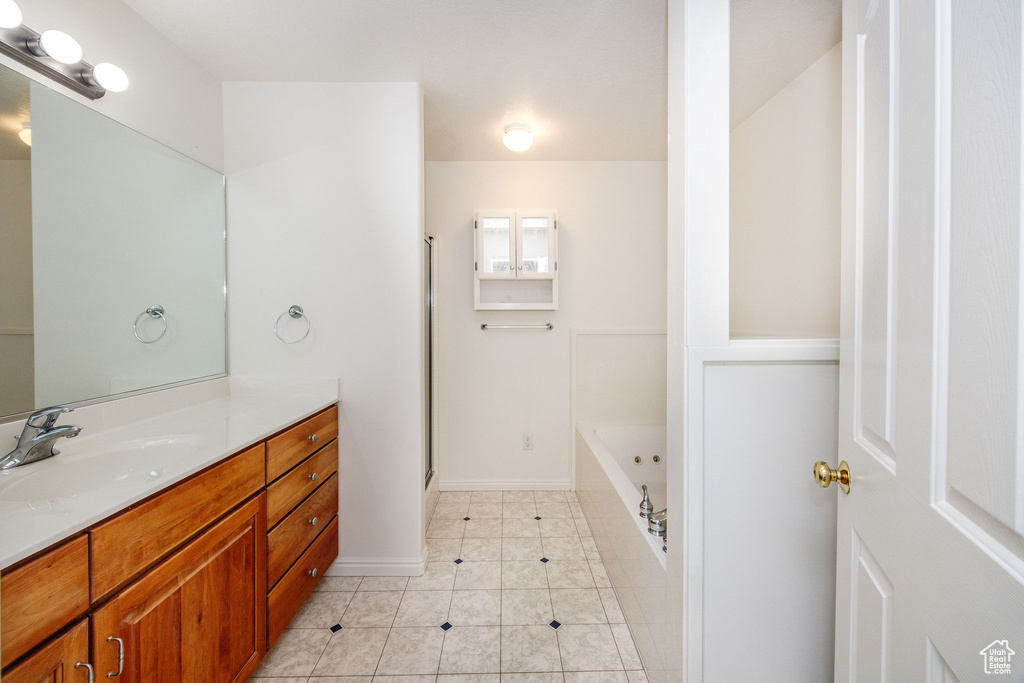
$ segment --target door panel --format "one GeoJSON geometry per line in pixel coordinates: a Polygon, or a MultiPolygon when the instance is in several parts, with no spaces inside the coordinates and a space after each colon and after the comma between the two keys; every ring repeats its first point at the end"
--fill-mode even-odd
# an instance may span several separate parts
{"type": "Polygon", "coordinates": [[[83,619],[59,636],[55,637],[15,665],[5,670],[3,674],[3,683],[87,683],[88,679],[87,667],[75,665],[89,662],[89,633],[87,620],[83,619]]]}
{"type": "Polygon", "coordinates": [[[892,598],[893,586],[876,560],[864,546],[860,538],[855,536],[853,556],[856,560],[856,566],[853,574],[854,580],[851,593],[851,612],[855,625],[853,650],[857,655],[854,665],[853,680],[866,683],[876,682],[883,683],[889,680],[892,627],[892,598]]]}

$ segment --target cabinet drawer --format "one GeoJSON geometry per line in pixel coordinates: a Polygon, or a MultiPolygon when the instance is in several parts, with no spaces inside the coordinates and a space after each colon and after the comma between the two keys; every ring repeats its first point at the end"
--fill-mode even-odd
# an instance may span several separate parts
{"type": "Polygon", "coordinates": [[[268,527],[273,527],[325,480],[338,469],[338,447],[336,439],[267,487],[268,501],[268,527]]]}
{"type": "Polygon", "coordinates": [[[260,490],[264,483],[264,445],[260,444],[234,456],[206,471],[93,528],[89,533],[91,548],[91,594],[94,601],[103,597],[132,577],[140,573],[240,503],[260,490]]]}
{"type": "Polygon", "coordinates": [[[268,610],[267,615],[268,638],[267,645],[269,650],[302,605],[324,573],[338,555],[338,525],[336,517],[323,531],[301,557],[288,571],[267,597],[268,610]]]}
{"type": "Polygon", "coordinates": [[[0,582],[0,633],[2,637],[0,649],[0,666],[5,666],[21,656],[71,621],[75,617],[85,612],[89,605],[89,558],[87,537],[83,534],[47,552],[12,570],[5,571],[0,582]]]}
{"type": "Polygon", "coordinates": [[[83,619],[65,633],[55,638],[23,661],[3,673],[3,683],[35,683],[73,681],[87,681],[87,671],[85,667],[75,668],[77,663],[89,663],[89,636],[87,620],[83,619]]]}
{"type": "Polygon", "coordinates": [[[277,525],[268,535],[268,586],[273,586],[327,524],[338,514],[338,477],[335,473],[277,525]]]}
{"type": "Polygon", "coordinates": [[[272,482],[328,442],[338,435],[338,410],[336,405],[330,408],[309,418],[266,442],[266,482],[272,482]]]}

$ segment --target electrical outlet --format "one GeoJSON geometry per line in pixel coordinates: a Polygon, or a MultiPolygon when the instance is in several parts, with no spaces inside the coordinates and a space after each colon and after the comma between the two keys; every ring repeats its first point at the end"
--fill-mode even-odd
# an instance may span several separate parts
{"type": "Polygon", "coordinates": [[[523,450],[533,450],[533,438],[532,434],[523,434],[522,441],[522,446],[523,450]]]}

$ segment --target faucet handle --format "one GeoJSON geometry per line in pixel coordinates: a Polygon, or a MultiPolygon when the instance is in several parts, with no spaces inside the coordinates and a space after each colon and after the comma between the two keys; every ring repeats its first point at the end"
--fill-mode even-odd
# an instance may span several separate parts
{"type": "Polygon", "coordinates": [[[27,425],[40,429],[46,430],[53,427],[61,414],[73,412],[73,408],[58,406],[54,406],[34,412],[27,420],[27,425]]]}

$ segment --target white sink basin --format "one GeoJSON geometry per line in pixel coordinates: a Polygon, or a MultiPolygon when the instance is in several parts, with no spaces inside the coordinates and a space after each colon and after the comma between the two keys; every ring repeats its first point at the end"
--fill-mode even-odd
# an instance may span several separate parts
{"type": "Polygon", "coordinates": [[[65,443],[57,444],[62,453],[52,458],[13,469],[0,479],[0,502],[27,502],[73,498],[100,488],[124,482],[155,482],[163,478],[167,463],[192,448],[208,442],[210,438],[200,435],[168,435],[125,442],[113,447],[75,453],[62,452],[73,448],[65,443]]]}

